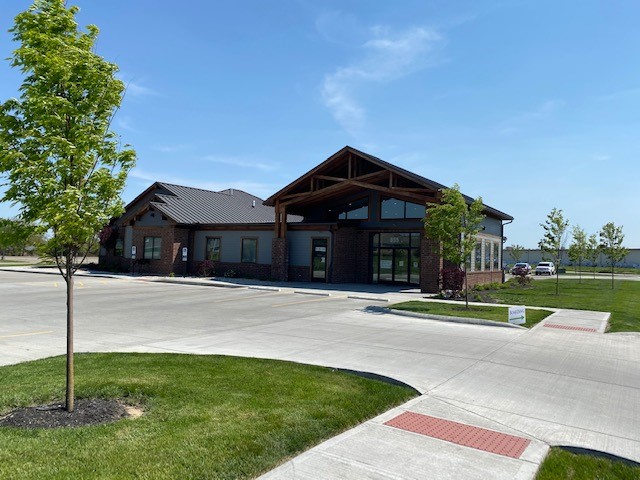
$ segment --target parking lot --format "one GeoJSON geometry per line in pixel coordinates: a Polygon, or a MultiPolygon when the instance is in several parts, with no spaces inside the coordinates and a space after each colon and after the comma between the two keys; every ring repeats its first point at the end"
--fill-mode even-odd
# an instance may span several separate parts
{"type": "MultiPolygon", "coordinates": [[[[272,358],[376,373],[402,381],[427,394],[420,398],[421,411],[453,419],[470,414],[491,422],[495,429],[502,425],[547,444],[576,445],[604,451],[640,461],[640,341],[639,335],[589,333],[551,328],[526,330],[448,323],[396,316],[381,311],[379,302],[347,298],[348,292],[334,291],[331,296],[300,294],[288,288],[282,291],[179,285],[128,279],[77,277],[75,340],[76,352],[107,351],[218,354],[272,358]]],[[[0,366],[65,353],[65,285],[59,276],[0,271],[0,366]]],[[[578,319],[588,313],[574,312],[578,319]]],[[[495,468],[494,459],[488,465],[495,468]]]]}

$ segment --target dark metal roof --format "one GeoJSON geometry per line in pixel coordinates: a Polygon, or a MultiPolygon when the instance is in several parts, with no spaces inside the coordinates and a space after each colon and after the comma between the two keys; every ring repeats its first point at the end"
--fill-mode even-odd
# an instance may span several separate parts
{"type": "MultiPolygon", "coordinates": [[[[149,203],[165,215],[179,224],[257,224],[274,223],[275,217],[274,208],[263,205],[263,200],[242,190],[230,189],[218,192],[160,182],[155,184],[158,188],[153,201],[149,203]]],[[[303,217],[288,215],[288,222],[300,222],[303,217]]]]}
{"type": "MultiPolygon", "coordinates": [[[[270,205],[274,204],[276,198],[281,196],[304,180],[315,174],[320,170],[346,153],[351,152],[381,167],[392,171],[430,189],[437,191],[448,187],[439,183],[426,178],[385,161],[379,158],[349,146],[345,146],[326,160],[279,191],[268,198],[265,202],[270,205]]],[[[501,211],[484,204],[485,212],[501,220],[513,220],[513,217],[501,211]]],[[[475,200],[471,197],[463,194],[467,203],[471,203],[475,200]]]]}

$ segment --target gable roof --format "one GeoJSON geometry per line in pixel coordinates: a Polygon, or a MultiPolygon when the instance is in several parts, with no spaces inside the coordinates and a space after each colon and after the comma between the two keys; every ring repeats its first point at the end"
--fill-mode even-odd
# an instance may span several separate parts
{"type": "MultiPolygon", "coordinates": [[[[345,146],[326,160],[303,175],[268,198],[264,203],[267,205],[275,205],[276,200],[294,191],[301,186],[317,175],[330,168],[336,163],[343,162],[346,155],[351,154],[356,155],[377,166],[383,169],[405,178],[433,192],[437,192],[448,187],[385,161],[379,158],[349,146],[345,146]]],[[[513,217],[501,211],[484,204],[485,212],[501,220],[513,220],[513,217]]],[[[463,196],[469,205],[475,200],[471,197],[463,194],[463,196]]]]}
{"type": "MultiPolygon", "coordinates": [[[[179,224],[265,224],[274,223],[275,219],[274,208],[264,205],[262,199],[241,190],[229,189],[218,192],[161,182],[156,182],[127,206],[127,211],[146,194],[155,189],[153,197],[149,204],[169,218],[179,224]]],[[[288,222],[299,222],[303,218],[289,215],[288,222]]]]}

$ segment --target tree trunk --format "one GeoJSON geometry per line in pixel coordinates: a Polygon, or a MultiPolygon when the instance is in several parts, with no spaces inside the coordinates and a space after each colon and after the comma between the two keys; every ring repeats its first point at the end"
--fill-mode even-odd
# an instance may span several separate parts
{"type": "Polygon", "coordinates": [[[74,374],[73,329],[73,303],[74,283],[72,259],[71,253],[66,255],[66,274],[65,278],[67,287],[67,341],[66,376],[66,412],[74,412],[74,374]]]}
{"type": "Polygon", "coordinates": [[[614,264],[612,261],[611,274],[611,288],[614,289],[614,264]]]}
{"type": "Polygon", "coordinates": [[[469,296],[468,287],[467,270],[467,266],[465,261],[464,272],[465,292],[465,304],[467,311],[469,308],[469,296]]]}

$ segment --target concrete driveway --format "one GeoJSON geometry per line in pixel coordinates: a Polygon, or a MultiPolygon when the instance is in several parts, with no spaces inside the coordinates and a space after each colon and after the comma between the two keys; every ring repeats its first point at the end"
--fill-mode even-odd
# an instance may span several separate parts
{"type": "MultiPolygon", "coordinates": [[[[265,357],[377,373],[410,384],[424,395],[315,448],[267,475],[271,478],[431,478],[531,478],[549,445],[570,445],[600,450],[640,462],[640,337],[635,334],[602,334],[588,330],[602,322],[603,313],[561,311],[547,319],[548,327],[541,325],[530,331],[432,321],[382,313],[377,302],[347,298],[348,292],[333,292],[331,296],[307,295],[287,290],[279,291],[175,285],[136,280],[86,277],[78,278],[76,308],[76,350],[198,353],[265,357]],[[385,425],[403,412],[450,421],[528,440],[528,446],[517,458],[496,454],[385,425]]],[[[0,365],[65,353],[64,284],[59,277],[0,271],[0,365]]],[[[388,294],[393,298],[407,298],[407,294],[388,294]]]]}

